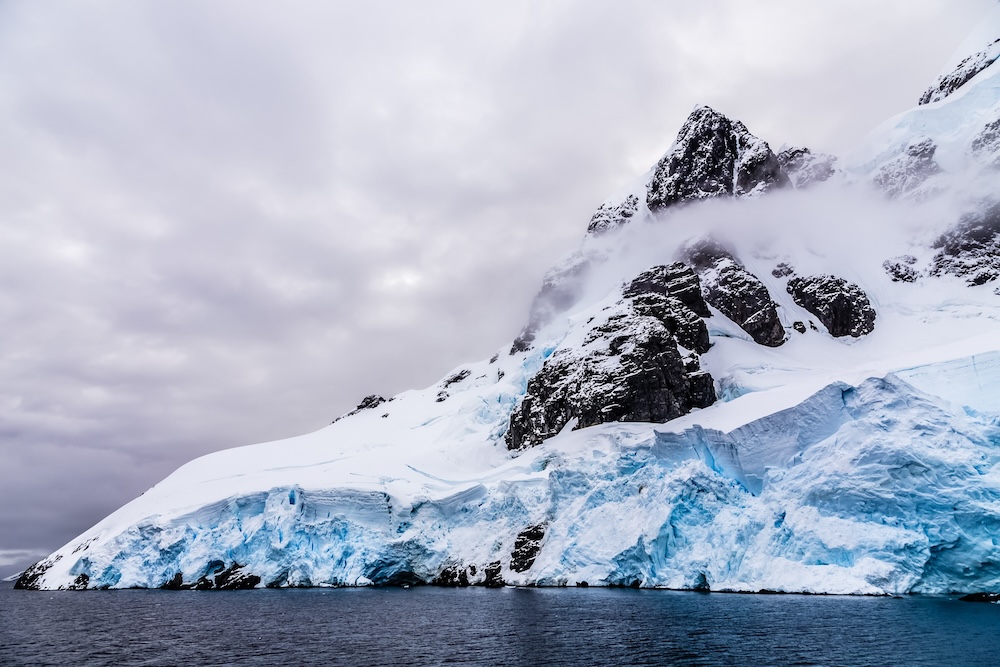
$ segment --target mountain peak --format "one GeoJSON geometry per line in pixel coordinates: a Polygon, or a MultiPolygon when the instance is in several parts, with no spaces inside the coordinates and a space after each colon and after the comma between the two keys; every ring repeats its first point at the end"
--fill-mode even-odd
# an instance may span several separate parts
{"type": "Polygon", "coordinates": [[[600,234],[629,223],[632,219],[680,204],[717,197],[755,196],[775,187],[782,187],[792,183],[781,162],[765,141],[752,134],[742,122],[733,119],[706,105],[697,105],[687,117],[671,147],[654,167],[652,177],[646,182],[636,186],[625,195],[613,197],[602,204],[591,218],[587,233],[600,234]]]}
{"type": "Polygon", "coordinates": [[[647,205],[650,211],[658,211],[679,203],[722,196],[753,196],[772,188],[787,185],[790,181],[767,143],[750,132],[742,122],[734,120],[708,106],[698,105],[691,113],[683,125],[672,147],[655,167],[653,176],[647,187],[647,205]]]}
{"type": "Polygon", "coordinates": [[[936,81],[924,93],[917,104],[922,105],[939,101],[947,97],[966,84],[980,73],[994,64],[1000,57],[1000,3],[989,12],[955,52],[942,69],[936,81]]]}

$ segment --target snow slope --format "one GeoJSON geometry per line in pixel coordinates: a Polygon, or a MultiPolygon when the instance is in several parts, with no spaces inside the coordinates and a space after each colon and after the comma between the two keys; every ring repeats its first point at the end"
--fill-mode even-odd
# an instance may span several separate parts
{"type": "MultiPolygon", "coordinates": [[[[1000,575],[1000,279],[972,285],[960,276],[926,270],[939,251],[934,242],[995,188],[999,173],[972,146],[1000,115],[1000,65],[989,65],[952,93],[889,120],[846,160],[838,177],[801,189],[780,186],[753,198],[714,196],[654,211],[645,202],[653,170],[599,210],[579,252],[546,279],[550,301],[533,311],[529,334],[488,360],[461,366],[430,387],[374,402],[317,432],[292,439],[222,451],[194,460],[26,572],[18,583],[27,588],[334,586],[432,582],[442,584],[628,585],[719,590],[880,594],[999,591],[1000,575]],[[713,346],[701,355],[677,348],[713,377],[718,402],[665,423],[615,422],[577,429],[575,417],[540,445],[510,452],[503,437],[532,380],[554,354],[616,344],[594,336],[595,324],[620,315],[624,286],[648,268],[685,259],[685,249],[705,238],[719,239],[738,264],[766,288],[786,338],[774,347],[763,346],[713,305],[705,322],[713,346]],[[873,332],[837,337],[788,291],[793,277],[828,275],[859,287],[877,314],[873,332]],[[886,269],[886,261],[899,257],[913,272],[905,281],[886,269]]],[[[737,127],[740,142],[754,144],[768,179],[781,183],[770,149],[745,128],[699,106],[717,128],[737,127]]],[[[1000,7],[986,18],[981,34],[1000,38],[1000,7]]],[[[668,176],[715,173],[676,165],[668,176]]]]}

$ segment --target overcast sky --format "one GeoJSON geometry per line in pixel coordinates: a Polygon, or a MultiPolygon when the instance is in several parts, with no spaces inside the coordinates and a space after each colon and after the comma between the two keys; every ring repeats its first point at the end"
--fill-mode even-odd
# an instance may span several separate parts
{"type": "Polygon", "coordinates": [[[0,4],[0,577],[57,548],[188,460],[216,450],[320,429],[370,393],[390,394],[431,384],[461,362],[488,357],[518,333],[545,268],[576,248],[594,208],[659,158],[694,105],[704,102],[741,121],[776,148],[787,142],[842,154],[878,122],[913,105],[964,36],[995,0],[933,0],[552,2],[140,2],[24,2],[0,4]]]}

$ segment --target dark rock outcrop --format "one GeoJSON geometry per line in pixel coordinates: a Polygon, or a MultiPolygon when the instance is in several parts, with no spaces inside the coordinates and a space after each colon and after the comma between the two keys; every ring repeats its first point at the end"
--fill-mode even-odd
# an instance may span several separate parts
{"type": "Polygon", "coordinates": [[[632,301],[632,308],[636,314],[653,318],[665,326],[669,334],[683,347],[702,355],[710,349],[710,341],[707,327],[704,320],[678,300],[655,293],[637,294],[632,301]]]}
{"type": "Polygon", "coordinates": [[[813,184],[825,181],[836,173],[837,156],[821,153],[815,153],[807,148],[793,148],[785,149],[777,154],[777,161],[795,188],[803,188],[813,184]]]}
{"type": "Polygon", "coordinates": [[[760,193],[772,188],[788,184],[789,180],[767,143],[755,136],[739,121],[734,121],[706,106],[700,106],[691,113],[682,127],[672,148],[656,165],[653,176],[647,186],[647,207],[654,212],[680,203],[721,196],[741,196],[760,193]]]}
{"type": "Polygon", "coordinates": [[[997,604],[1000,603],[1000,593],[981,592],[977,593],[966,594],[959,598],[959,601],[972,602],[981,602],[997,604]]]}
{"type": "Polygon", "coordinates": [[[373,409],[381,405],[386,402],[386,399],[378,395],[374,394],[365,397],[355,409],[339,417],[332,422],[335,423],[340,420],[354,415],[364,410],[373,409]]]}
{"type": "Polygon", "coordinates": [[[976,157],[986,163],[994,166],[1000,168],[1000,117],[986,124],[978,135],[973,140],[970,145],[970,152],[976,157]]]}
{"type": "Polygon", "coordinates": [[[703,295],[706,301],[736,323],[759,344],[774,347],[781,345],[785,339],[784,331],[777,313],[777,307],[764,284],[755,276],[744,268],[734,256],[719,243],[711,239],[705,239],[687,247],[683,252],[685,258],[697,271],[701,281],[703,295]]]}
{"type": "Polygon", "coordinates": [[[515,340],[510,351],[511,355],[530,349],[536,333],[558,313],[563,312],[576,303],[582,294],[582,282],[591,265],[592,259],[580,253],[574,253],[565,262],[550,269],[543,278],[542,288],[534,299],[530,308],[528,323],[515,340]]]}
{"type": "Polygon", "coordinates": [[[442,387],[446,389],[465,380],[466,379],[471,376],[471,370],[467,369],[463,369],[456,372],[447,378],[442,383],[442,387]]]}
{"type": "Polygon", "coordinates": [[[771,272],[772,276],[776,278],[781,278],[791,276],[795,271],[787,262],[779,262],[771,272]]]}
{"type": "Polygon", "coordinates": [[[940,77],[919,99],[918,106],[941,100],[949,96],[982,71],[993,64],[1000,56],[1000,51],[997,47],[1000,42],[999,38],[983,50],[966,58],[952,71],[940,77]]]}
{"type": "Polygon", "coordinates": [[[608,201],[602,204],[593,215],[587,229],[588,233],[598,235],[619,227],[629,222],[638,210],[639,200],[636,195],[631,194],[620,201],[608,201]]]}
{"type": "Polygon", "coordinates": [[[911,283],[916,281],[919,277],[919,273],[914,267],[917,261],[915,257],[911,255],[904,255],[902,256],[888,259],[883,262],[883,268],[889,276],[893,282],[906,282],[911,283]]]}
{"type": "Polygon", "coordinates": [[[874,330],[876,313],[864,291],[857,285],[841,278],[830,275],[804,277],[795,277],[788,281],[787,290],[797,304],[816,316],[827,328],[830,334],[835,337],[849,336],[856,337],[867,334],[874,330]]]}
{"type": "Polygon", "coordinates": [[[245,590],[255,588],[261,581],[260,577],[246,571],[244,566],[234,562],[226,569],[214,576],[214,588],[217,590],[245,590]]]}
{"type": "Polygon", "coordinates": [[[14,588],[22,590],[40,590],[39,580],[46,572],[62,558],[58,554],[56,556],[44,559],[37,562],[25,569],[15,581],[14,588]]]}
{"type": "Polygon", "coordinates": [[[698,277],[692,269],[683,263],[677,262],[668,266],[655,266],[639,274],[624,290],[624,296],[632,297],[643,294],[653,293],[677,299],[695,314],[701,317],[710,317],[711,313],[703,297],[698,277]]]}
{"type": "Polygon", "coordinates": [[[939,237],[932,246],[939,250],[933,259],[930,271],[931,275],[949,274],[964,277],[969,285],[980,285],[1000,277],[1000,202],[995,202],[976,212],[964,215],[954,227],[939,237]]]}
{"type": "Polygon", "coordinates": [[[545,524],[536,524],[526,528],[517,535],[511,557],[510,568],[512,572],[522,573],[530,569],[541,549],[541,545],[547,528],[545,524]]]}
{"type": "Polygon", "coordinates": [[[892,198],[930,194],[924,191],[923,186],[933,176],[942,172],[934,157],[937,148],[932,139],[926,137],[912,141],[899,156],[879,167],[872,177],[874,184],[892,198]]]}
{"type": "Polygon", "coordinates": [[[431,585],[446,587],[466,587],[475,585],[474,577],[479,569],[473,564],[465,568],[461,565],[456,564],[445,567],[438,576],[431,581],[431,585]]]}
{"type": "Polygon", "coordinates": [[[436,402],[442,402],[450,398],[447,389],[454,385],[462,382],[472,375],[470,369],[463,369],[445,379],[442,383],[442,389],[437,393],[436,402]]]}
{"type": "Polygon", "coordinates": [[[714,402],[716,398],[711,376],[702,371],[696,353],[683,357],[677,343],[694,352],[708,350],[708,334],[704,321],[677,299],[653,291],[626,298],[589,322],[582,344],[557,349],[528,383],[526,393],[511,416],[505,439],[509,449],[519,449],[535,445],[556,434],[573,419],[577,428],[615,421],[640,421],[663,422],[714,402]]]}
{"type": "Polygon", "coordinates": [[[500,561],[495,561],[486,565],[483,570],[484,574],[483,586],[490,588],[496,588],[505,586],[505,582],[501,575],[501,565],[500,561]]]}

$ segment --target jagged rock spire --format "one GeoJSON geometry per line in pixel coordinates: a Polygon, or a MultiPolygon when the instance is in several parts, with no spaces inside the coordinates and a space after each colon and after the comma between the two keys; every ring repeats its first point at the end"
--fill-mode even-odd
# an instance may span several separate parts
{"type": "Polygon", "coordinates": [[[672,148],[659,162],[647,187],[647,207],[654,212],[679,203],[720,196],[743,196],[759,194],[771,188],[787,185],[789,180],[771,149],[766,142],[750,133],[743,123],[731,119],[707,106],[700,106],[695,108],[684,123],[672,148]]]}

